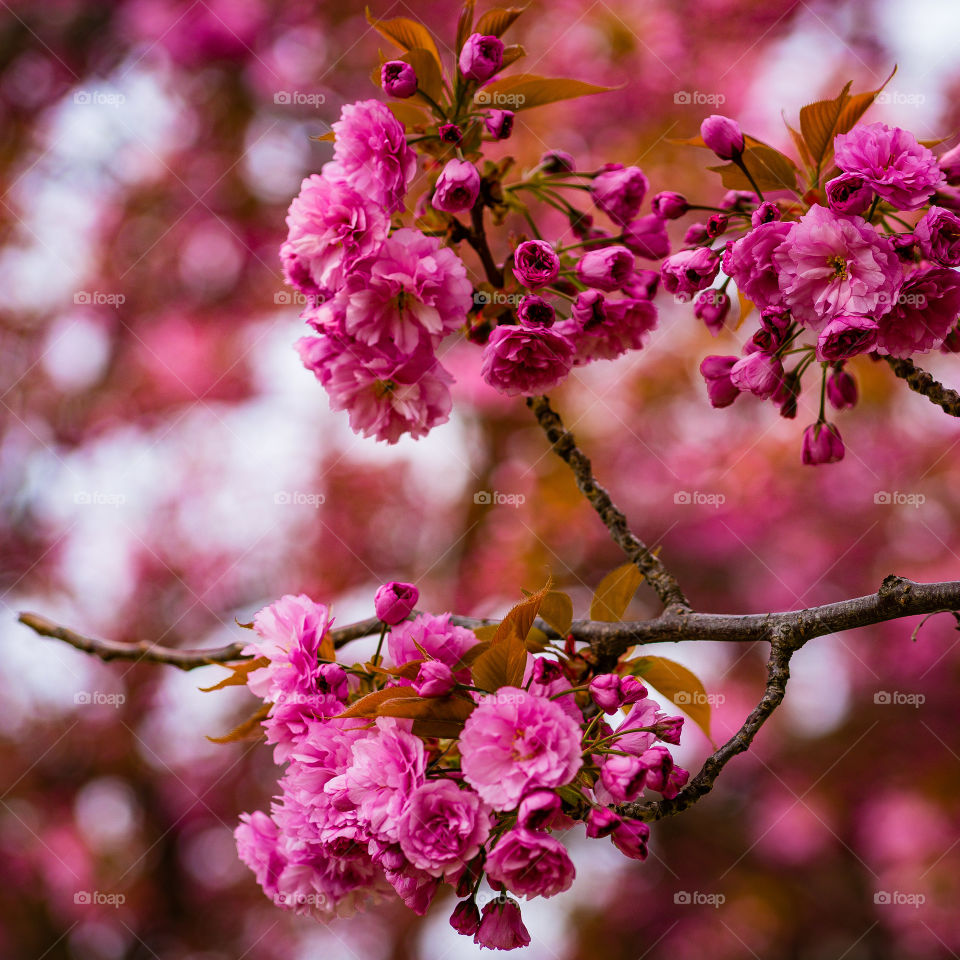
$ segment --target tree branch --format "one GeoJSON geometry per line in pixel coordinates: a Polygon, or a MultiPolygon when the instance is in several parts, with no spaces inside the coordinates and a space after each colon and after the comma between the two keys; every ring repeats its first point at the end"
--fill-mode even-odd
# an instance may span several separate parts
{"type": "Polygon", "coordinates": [[[918,367],[910,359],[889,357],[884,358],[896,376],[904,380],[912,390],[928,398],[930,402],[941,407],[949,416],[960,417],[960,394],[956,391],[945,387],[926,371],[918,367]]]}
{"type": "Polygon", "coordinates": [[[690,606],[678,583],[661,562],[631,530],[625,516],[614,504],[607,490],[599,484],[593,476],[591,462],[576,444],[573,436],[565,427],[560,417],[552,408],[547,396],[527,397],[527,405],[532,410],[555,452],[573,471],[578,488],[600,517],[616,543],[645,576],[646,580],[655,591],[666,609],[682,616],[690,610],[690,606]]]}

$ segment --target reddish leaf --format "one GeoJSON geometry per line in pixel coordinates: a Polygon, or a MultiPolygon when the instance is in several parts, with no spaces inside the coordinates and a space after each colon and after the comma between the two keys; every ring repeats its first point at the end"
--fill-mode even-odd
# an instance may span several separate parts
{"type": "Polygon", "coordinates": [[[390,700],[413,697],[417,697],[416,692],[412,686],[397,686],[379,690],[367,695],[336,716],[338,718],[373,718],[379,715],[378,710],[380,705],[390,700]]]}
{"type": "Polygon", "coordinates": [[[405,51],[421,48],[427,51],[434,59],[439,70],[441,64],[440,59],[435,42],[431,34],[422,24],[407,18],[399,17],[386,21],[380,21],[373,17],[367,7],[366,12],[366,18],[369,24],[383,36],[405,51]]]}
{"type": "Polygon", "coordinates": [[[485,13],[477,23],[473,32],[486,36],[491,35],[500,37],[526,9],[526,7],[516,7],[512,8],[494,8],[485,13]]]}
{"type": "Polygon", "coordinates": [[[268,665],[270,661],[267,657],[260,657],[255,659],[236,664],[220,664],[232,671],[229,675],[217,683],[207,688],[198,688],[203,692],[210,692],[232,686],[239,686],[246,685],[249,673],[268,665]]]}
{"type": "Polygon", "coordinates": [[[211,742],[222,744],[255,740],[261,739],[264,735],[263,731],[260,725],[262,720],[266,718],[270,708],[270,704],[264,704],[256,713],[236,727],[229,733],[223,737],[207,737],[211,742]]]}

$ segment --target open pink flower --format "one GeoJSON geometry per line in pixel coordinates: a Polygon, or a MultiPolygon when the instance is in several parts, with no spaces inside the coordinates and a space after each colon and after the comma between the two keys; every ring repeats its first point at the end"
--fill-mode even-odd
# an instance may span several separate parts
{"type": "Polygon", "coordinates": [[[513,687],[503,687],[494,694],[484,697],[467,720],[460,739],[463,772],[468,783],[497,811],[514,808],[526,792],[535,787],[558,787],[570,782],[582,765],[579,726],[554,702],[513,687]]]}
{"type": "Polygon", "coordinates": [[[454,667],[467,651],[479,642],[473,631],[450,623],[451,613],[441,615],[421,614],[412,620],[403,622],[393,627],[388,635],[387,648],[393,664],[397,666],[424,658],[424,654],[443,663],[449,667],[454,667]]]}
{"type": "Polygon", "coordinates": [[[935,155],[928,148],[921,145],[912,134],[898,127],[892,128],[881,122],[859,124],[847,133],[837,135],[834,140],[835,162],[842,171],[863,177],[878,196],[902,210],[912,210],[921,206],[946,182],[935,155]]]}
{"type": "Polygon", "coordinates": [[[417,230],[404,228],[394,232],[362,270],[350,275],[341,297],[344,311],[344,327],[348,334],[371,346],[387,344],[406,354],[412,354],[422,341],[435,345],[446,335],[462,325],[472,304],[472,286],[466,275],[466,268],[454,251],[441,245],[440,237],[429,237],[417,230]]]}
{"type": "Polygon", "coordinates": [[[450,780],[442,779],[425,782],[412,793],[399,825],[399,841],[404,854],[413,866],[434,876],[456,873],[475,857],[490,833],[490,811],[477,794],[468,789],[462,789],[450,780]]]}
{"type": "Polygon", "coordinates": [[[791,224],[781,221],[772,221],[755,227],[739,240],[728,243],[722,262],[723,271],[734,280],[740,292],[763,311],[780,305],[782,298],[778,277],[778,268],[774,265],[773,255],[780,248],[791,229],[791,224]]]}
{"type": "Polygon", "coordinates": [[[529,899],[537,896],[550,897],[569,889],[575,877],[575,869],[564,846],[551,835],[522,828],[514,828],[503,835],[487,858],[485,864],[486,873],[492,882],[504,884],[511,892],[529,899]]]}
{"type": "Polygon", "coordinates": [[[791,226],[789,235],[773,254],[773,261],[779,272],[779,283],[785,302],[796,319],[818,332],[830,319],[842,313],[878,316],[890,310],[902,279],[902,268],[890,241],[860,217],[838,215],[826,208],[814,205],[807,214],[791,226]]]}
{"type": "Polygon", "coordinates": [[[609,164],[606,169],[594,178],[591,188],[591,195],[596,206],[603,211],[615,222],[621,225],[626,225],[635,217],[649,188],[649,181],[641,169],[635,166],[624,167],[619,164],[609,164]]]}
{"type": "Polygon", "coordinates": [[[413,792],[423,782],[426,763],[423,741],[408,731],[411,722],[388,717],[382,717],[376,720],[377,735],[359,740],[352,746],[352,761],[345,774],[345,784],[349,800],[356,805],[359,816],[380,839],[396,843],[399,839],[399,823],[413,792]]]}
{"type": "Polygon", "coordinates": [[[955,325],[960,315],[960,273],[949,268],[935,267],[914,273],[902,286],[893,309],[879,319],[878,352],[897,357],[904,357],[928,351],[939,345],[955,325]]]}
{"type": "Polygon", "coordinates": [[[345,180],[358,192],[391,213],[403,209],[406,190],[416,171],[416,154],[407,146],[404,128],[385,104],[376,100],[366,100],[344,105],[339,120],[332,124],[336,136],[333,161],[324,166],[323,171],[329,178],[345,180]]]}
{"type": "Polygon", "coordinates": [[[315,174],[303,180],[300,192],[292,202],[287,215],[288,237],[281,250],[281,258],[288,281],[307,294],[321,294],[328,296],[342,283],[348,271],[362,258],[374,253],[386,237],[388,218],[382,207],[344,182],[315,174]]]}
{"type": "Polygon", "coordinates": [[[327,390],[332,410],[347,410],[352,430],[365,436],[395,444],[405,432],[416,438],[425,436],[433,427],[447,421],[452,405],[449,386],[454,380],[427,347],[422,347],[412,356],[401,355],[388,344],[372,347],[347,338],[324,335],[319,337],[304,337],[297,341],[296,347],[304,365],[313,372],[327,390]]]}
{"type": "Polygon", "coordinates": [[[574,357],[573,346],[558,324],[551,328],[532,329],[519,325],[500,325],[495,328],[484,348],[481,375],[486,383],[507,396],[523,395],[528,396],[543,392],[562,382],[570,372],[574,357]]]}
{"type": "Polygon", "coordinates": [[[607,301],[597,290],[590,290],[580,294],[573,308],[571,318],[555,325],[554,329],[568,337],[573,343],[575,350],[574,365],[578,366],[600,359],[614,359],[631,350],[641,349],[658,322],[658,313],[654,304],[647,300],[628,298],[607,301]]]}

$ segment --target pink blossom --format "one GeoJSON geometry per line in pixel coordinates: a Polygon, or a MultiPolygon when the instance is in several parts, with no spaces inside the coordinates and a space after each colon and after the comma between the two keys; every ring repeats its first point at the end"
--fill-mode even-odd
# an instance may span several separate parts
{"type": "Polygon", "coordinates": [[[625,802],[634,800],[643,789],[647,773],[647,768],[640,758],[635,756],[624,756],[618,754],[605,757],[600,767],[601,777],[594,789],[600,802],[625,802]]]}
{"type": "Polygon", "coordinates": [[[422,659],[424,654],[452,668],[456,666],[467,651],[479,642],[472,630],[451,624],[451,613],[440,615],[420,614],[411,621],[406,621],[394,627],[388,635],[387,646],[392,662],[396,666],[422,659]]]}
{"type": "Polygon", "coordinates": [[[239,858],[254,872],[257,882],[269,897],[274,897],[277,892],[277,882],[287,862],[278,847],[278,833],[276,824],[268,815],[260,811],[251,814],[241,814],[240,818],[241,822],[234,832],[239,858]]]}
{"type": "Polygon", "coordinates": [[[505,833],[487,857],[485,864],[487,874],[491,881],[504,884],[511,892],[529,899],[537,896],[550,897],[569,889],[575,877],[575,869],[563,845],[549,834],[531,831],[523,828],[515,828],[505,833]]]}
{"type": "Polygon", "coordinates": [[[434,876],[450,875],[460,870],[476,856],[489,834],[491,824],[489,810],[480,798],[472,790],[460,788],[449,779],[430,780],[413,791],[399,824],[399,841],[404,854],[413,866],[434,876]]]}
{"type": "Polygon", "coordinates": [[[712,406],[716,408],[721,408],[731,405],[740,395],[740,389],[732,383],[730,372],[739,360],[734,356],[713,356],[705,357],[700,366],[700,371],[706,382],[709,400],[712,406]]]}
{"type": "Polygon", "coordinates": [[[634,264],[633,254],[626,247],[615,245],[601,249],[588,251],[581,257],[576,266],[577,277],[585,285],[609,292],[617,289],[627,282],[633,272],[634,264]]]}
{"type": "Polygon", "coordinates": [[[910,210],[920,207],[938,189],[946,183],[935,156],[929,149],[919,144],[912,134],[898,127],[891,128],[880,121],[869,124],[859,124],[847,133],[837,135],[834,140],[834,152],[836,165],[844,172],[861,176],[869,183],[877,195],[899,209],[910,210]]]}
{"type": "Polygon", "coordinates": [[[345,329],[348,334],[371,346],[386,344],[405,354],[412,354],[423,340],[435,346],[445,335],[462,325],[472,304],[472,286],[466,275],[466,268],[454,251],[441,245],[440,237],[429,237],[417,230],[403,228],[393,233],[381,246],[375,258],[366,262],[364,269],[350,275],[340,298],[343,303],[345,329]]]}
{"type": "Polygon", "coordinates": [[[943,266],[960,266],[960,218],[953,212],[937,206],[931,206],[915,227],[914,235],[925,258],[943,266]]]}
{"type": "Polygon", "coordinates": [[[346,183],[315,174],[303,180],[299,195],[292,201],[287,215],[288,237],[281,250],[281,257],[288,281],[305,293],[329,295],[342,283],[346,274],[362,258],[373,254],[386,237],[388,220],[382,208],[346,183]]]}
{"type": "Polygon", "coordinates": [[[558,275],[560,263],[558,255],[550,244],[542,240],[529,240],[519,244],[514,252],[514,272],[520,283],[529,288],[536,288],[552,283],[558,275]]]}
{"type": "Polygon", "coordinates": [[[495,140],[503,140],[509,138],[512,132],[515,118],[515,112],[508,110],[492,110],[484,122],[485,128],[495,140]]]}
{"type": "Polygon", "coordinates": [[[613,829],[611,837],[613,843],[622,854],[632,859],[642,860],[646,859],[648,851],[648,843],[650,831],[648,825],[642,821],[626,820],[621,822],[613,829]]]}
{"type": "Polygon", "coordinates": [[[942,342],[956,323],[960,312],[960,273],[943,267],[935,267],[920,271],[908,278],[901,288],[895,305],[891,311],[879,319],[878,352],[897,357],[904,357],[931,350],[942,342]]]}
{"type": "Polygon", "coordinates": [[[649,188],[649,181],[641,169],[635,166],[624,167],[619,164],[611,164],[592,181],[591,192],[594,203],[616,223],[626,225],[635,217],[649,188]]]}
{"type": "Polygon", "coordinates": [[[421,664],[417,675],[413,682],[413,686],[420,697],[443,697],[450,693],[457,683],[452,670],[448,665],[436,660],[428,660],[421,664]]]}
{"type": "Polygon", "coordinates": [[[623,243],[636,255],[647,259],[658,260],[668,255],[670,251],[670,243],[665,224],[664,219],[656,214],[650,214],[633,220],[624,226],[622,237],[623,243]]]}
{"type": "Polygon", "coordinates": [[[383,622],[389,625],[396,625],[403,621],[413,610],[419,598],[419,591],[414,584],[391,581],[378,588],[374,600],[376,615],[383,622]]]}
{"type": "Polygon", "coordinates": [[[779,283],[785,302],[795,318],[815,330],[821,329],[830,319],[841,313],[878,316],[889,310],[902,279],[902,269],[891,242],[860,217],[839,216],[826,208],[816,205],[792,226],[786,239],[773,254],[773,262],[780,272],[779,283]]]}
{"type": "Polygon", "coordinates": [[[406,190],[416,171],[416,154],[407,146],[404,128],[385,104],[376,100],[367,100],[344,105],[339,120],[332,125],[336,136],[333,161],[323,167],[324,174],[334,179],[343,179],[359,193],[392,213],[403,209],[406,190]]]}
{"type": "Polygon", "coordinates": [[[807,427],[804,433],[802,443],[802,462],[806,465],[816,465],[832,463],[842,460],[845,452],[843,443],[838,430],[832,423],[818,422],[807,427]]]}
{"type": "Polygon", "coordinates": [[[703,120],[701,126],[701,136],[706,146],[710,149],[720,158],[726,160],[731,160],[743,153],[745,146],[745,139],[739,124],[733,119],[720,115],[711,115],[703,120]]]}
{"type": "Polygon", "coordinates": [[[458,64],[461,72],[466,79],[482,83],[486,81],[502,68],[504,43],[496,36],[474,33],[467,38],[460,52],[458,64]]]}
{"type": "Polygon", "coordinates": [[[352,761],[344,776],[347,794],[351,802],[355,804],[361,821],[368,825],[372,833],[389,842],[397,842],[399,838],[399,821],[415,789],[423,782],[426,763],[423,741],[409,732],[410,722],[382,716],[376,720],[378,735],[356,741],[352,747],[352,761]]]}
{"type": "Polygon", "coordinates": [[[450,918],[450,924],[460,935],[472,936],[477,933],[480,923],[480,913],[473,899],[459,901],[450,918]]]}
{"type": "Polygon", "coordinates": [[[475,943],[491,949],[510,950],[529,945],[530,936],[522,921],[519,906],[516,901],[509,898],[498,898],[488,902],[483,908],[481,921],[474,938],[475,943]]]}
{"type": "Polygon", "coordinates": [[[463,772],[466,779],[495,810],[513,809],[527,791],[536,787],[553,788],[568,784],[582,765],[579,726],[554,702],[513,687],[503,687],[496,693],[483,698],[467,720],[460,739],[463,772]]]}
{"type": "Polygon", "coordinates": [[[768,399],[774,394],[782,380],[784,371],[781,361],[776,357],[760,352],[754,352],[737,361],[730,370],[731,384],[741,391],[752,393],[760,399],[768,399]]]}
{"type": "Polygon", "coordinates": [[[825,183],[825,194],[829,207],[838,214],[857,215],[865,213],[874,199],[875,195],[870,183],[861,176],[856,174],[845,173],[825,183]]]}
{"type": "Polygon", "coordinates": [[[878,335],[878,323],[872,318],[854,315],[840,315],[829,322],[819,334],[816,351],[817,359],[821,361],[837,361],[847,359],[872,349],[876,343],[878,335]]]}
{"type": "Polygon", "coordinates": [[[381,84],[385,93],[392,97],[403,99],[410,97],[417,91],[417,77],[413,66],[401,60],[392,60],[381,64],[381,84]]]}
{"type": "Polygon", "coordinates": [[[523,395],[528,396],[546,391],[564,380],[569,373],[574,359],[573,347],[569,339],[560,332],[559,327],[533,329],[518,325],[501,325],[494,329],[484,349],[481,374],[485,382],[507,396],[523,395]]]}
{"type": "Polygon", "coordinates": [[[725,319],[731,307],[731,298],[726,292],[713,288],[708,288],[697,295],[694,302],[694,313],[697,318],[703,321],[708,330],[716,337],[723,328],[725,319]]]}
{"type": "Polygon", "coordinates": [[[554,791],[541,789],[530,792],[521,800],[517,813],[517,823],[519,827],[531,830],[549,829],[555,825],[559,818],[563,817],[560,797],[554,791]]]}
{"type": "Polygon", "coordinates": [[[855,406],[858,399],[858,390],[856,382],[852,376],[844,370],[834,370],[827,382],[827,396],[829,401],[834,408],[840,410],[855,406]]]}
{"type": "Polygon", "coordinates": [[[332,410],[347,410],[353,431],[395,444],[403,434],[409,433],[415,438],[423,437],[435,426],[447,421],[451,408],[450,385],[453,379],[428,348],[423,347],[411,356],[400,355],[388,345],[373,347],[352,340],[334,336],[302,337],[295,345],[305,366],[311,370],[327,390],[332,410]]]}
{"type": "Polygon", "coordinates": [[[602,838],[610,835],[621,822],[620,817],[613,810],[605,807],[591,807],[587,819],[586,834],[587,838],[602,838]]]}
{"type": "Polygon", "coordinates": [[[578,366],[599,359],[614,359],[633,349],[642,349],[650,332],[657,328],[658,314],[655,305],[647,300],[628,298],[605,300],[595,291],[586,291],[578,296],[570,319],[557,324],[554,329],[568,337],[574,343],[575,353],[574,364],[578,366]]]}
{"type": "Polygon", "coordinates": [[[775,265],[773,257],[791,231],[792,224],[781,221],[772,221],[753,228],[741,239],[728,243],[723,258],[723,271],[733,279],[742,294],[762,310],[778,307],[781,303],[782,297],[778,276],[778,269],[775,265]]]}
{"type": "Polygon", "coordinates": [[[665,259],[661,265],[661,280],[667,292],[683,299],[689,299],[698,291],[710,286],[718,273],[720,261],[718,256],[714,251],[702,247],[692,250],[683,250],[665,259]]]}
{"type": "Polygon", "coordinates": [[[472,163],[454,158],[447,162],[437,181],[431,202],[435,209],[446,212],[453,213],[469,210],[475,204],[480,188],[480,174],[472,163]]]}
{"type": "Polygon", "coordinates": [[[684,195],[675,192],[663,191],[655,195],[651,201],[651,209],[658,218],[673,220],[683,216],[689,209],[689,203],[684,195]]]}

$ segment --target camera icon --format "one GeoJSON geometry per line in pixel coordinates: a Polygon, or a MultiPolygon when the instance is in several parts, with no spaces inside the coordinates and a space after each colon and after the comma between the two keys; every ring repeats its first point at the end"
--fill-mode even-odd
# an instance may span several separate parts
{"type": "Polygon", "coordinates": [[[892,901],[891,893],[884,891],[877,891],[874,895],[874,903],[878,905],[889,905],[892,901]]]}
{"type": "Polygon", "coordinates": [[[478,505],[488,505],[492,503],[492,494],[488,491],[479,491],[474,494],[474,503],[478,505]]]}
{"type": "Polygon", "coordinates": [[[81,291],[74,294],[73,301],[75,305],[88,305],[93,301],[90,293],[85,291],[81,291]]]}
{"type": "Polygon", "coordinates": [[[886,491],[879,491],[874,494],[874,503],[880,505],[889,505],[892,500],[891,494],[886,491]]]}
{"type": "Polygon", "coordinates": [[[91,95],[89,91],[77,91],[74,95],[74,103],[79,104],[91,104],[91,95]]]}
{"type": "Polygon", "coordinates": [[[474,303],[479,306],[487,305],[492,302],[491,294],[488,292],[483,290],[479,290],[474,293],[474,303]]]}
{"type": "Polygon", "coordinates": [[[678,105],[689,105],[692,100],[690,93],[686,91],[677,91],[674,95],[674,103],[678,105]]]}
{"type": "Polygon", "coordinates": [[[291,94],[287,91],[279,91],[274,94],[274,103],[280,105],[287,105],[291,103],[291,94]]]}
{"type": "Polygon", "coordinates": [[[74,896],[74,904],[87,905],[91,903],[91,893],[84,891],[77,891],[74,896]]]}
{"type": "Polygon", "coordinates": [[[674,893],[674,903],[677,905],[690,905],[692,901],[691,893],[684,891],[679,891],[674,893]]]}
{"type": "Polygon", "coordinates": [[[873,700],[874,704],[884,705],[888,705],[892,703],[892,697],[890,692],[886,691],[876,691],[873,700]]]}
{"type": "Polygon", "coordinates": [[[489,92],[481,90],[476,93],[474,97],[474,103],[481,105],[488,105],[491,101],[491,96],[489,92]]]}
{"type": "Polygon", "coordinates": [[[681,690],[676,692],[674,696],[674,702],[679,705],[691,703],[692,698],[690,692],[681,690]]]}
{"type": "Polygon", "coordinates": [[[79,491],[74,494],[74,504],[80,504],[87,505],[91,504],[92,500],[91,493],[84,491],[79,491]]]}
{"type": "Polygon", "coordinates": [[[274,504],[287,505],[291,503],[291,496],[289,492],[283,491],[279,491],[274,494],[274,504]]]}
{"type": "Polygon", "coordinates": [[[284,291],[279,291],[274,294],[274,303],[277,305],[290,305],[293,301],[293,295],[288,291],[282,290],[284,291]]]}
{"type": "Polygon", "coordinates": [[[688,505],[692,502],[692,498],[690,492],[686,491],[677,491],[674,495],[674,503],[681,505],[688,505]]]}
{"type": "Polygon", "coordinates": [[[80,691],[75,694],[74,699],[74,703],[80,705],[89,705],[92,701],[91,694],[87,691],[80,691]]]}

